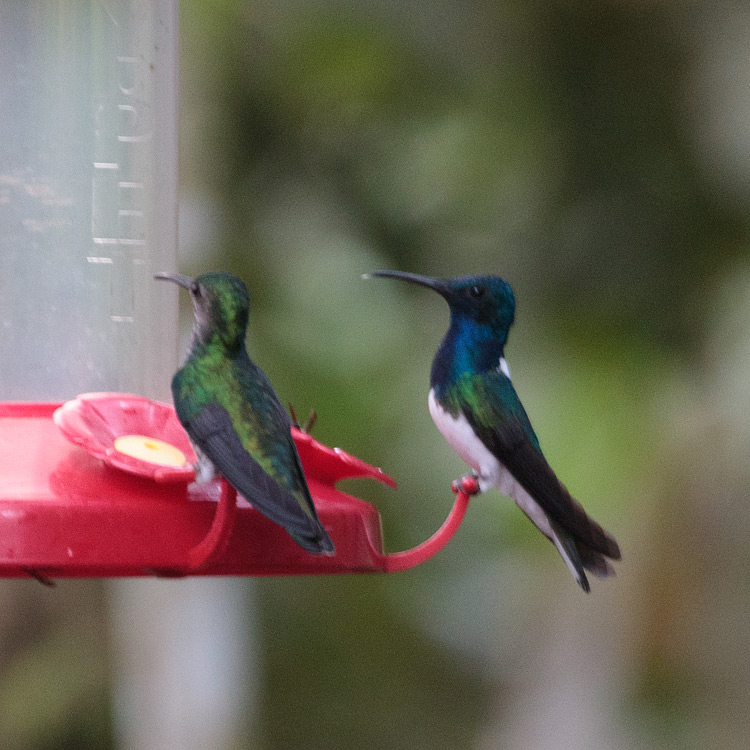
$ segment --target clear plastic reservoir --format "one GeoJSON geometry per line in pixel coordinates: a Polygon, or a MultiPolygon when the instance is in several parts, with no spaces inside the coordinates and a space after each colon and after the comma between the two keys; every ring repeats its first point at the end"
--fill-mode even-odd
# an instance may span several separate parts
{"type": "Polygon", "coordinates": [[[152,280],[154,271],[176,268],[176,160],[177,0],[3,0],[0,4],[0,400],[65,400],[85,391],[122,390],[168,399],[170,378],[176,367],[177,290],[152,280]]]}

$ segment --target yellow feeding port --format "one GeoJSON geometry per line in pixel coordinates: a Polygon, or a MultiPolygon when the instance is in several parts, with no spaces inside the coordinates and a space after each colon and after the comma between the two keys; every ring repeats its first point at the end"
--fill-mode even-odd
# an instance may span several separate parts
{"type": "Polygon", "coordinates": [[[180,467],[186,465],[186,457],[179,449],[168,443],[155,438],[141,435],[125,435],[117,438],[114,442],[114,448],[119,452],[140,460],[166,466],[175,466],[180,467]]]}

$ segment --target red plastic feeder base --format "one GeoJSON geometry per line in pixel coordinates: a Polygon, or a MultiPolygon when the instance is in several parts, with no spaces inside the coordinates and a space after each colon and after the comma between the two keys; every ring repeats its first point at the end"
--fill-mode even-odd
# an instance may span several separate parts
{"type": "Polygon", "coordinates": [[[167,441],[193,461],[192,449],[170,406],[127,394],[89,394],[65,405],[54,422],[53,415],[61,403],[0,403],[0,577],[35,577],[39,578],[213,575],[280,575],[389,572],[410,568],[430,558],[446,544],[462,522],[470,494],[459,487],[451,514],[438,532],[413,550],[392,554],[384,554],[380,517],[374,506],[336,489],[334,484],[344,478],[369,477],[395,487],[392,478],[345,452],[324,446],[296,429],[293,433],[320,519],[336,544],[335,556],[309,555],[290,538],[283,529],[266,518],[222,480],[196,485],[189,467],[162,466],[123,455],[112,446],[117,437],[134,432],[152,442],[167,441]]]}

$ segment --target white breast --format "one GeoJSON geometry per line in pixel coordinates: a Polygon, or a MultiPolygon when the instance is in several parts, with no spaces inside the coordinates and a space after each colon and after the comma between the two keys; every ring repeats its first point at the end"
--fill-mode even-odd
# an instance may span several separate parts
{"type": "MultiPolygon", "coordinates": [[[[428,398],[429,411],[438,429],[461,458],[473,469],[479,480],[480,490],[483,492],[490,487],[497,486],[504,495],[513,496],[511,491],[516,483],[512,476],[476,435],[463,414],[454,417],[441,406],[432,388],[428,398]]],[[[497,369],[510,379],[510,372],[505,357],[500,357],[497,369]]]]}
{"type": "Polygon", "coordinates": [[[476,436],[468,421],[462,413],[455,418],[441,406],[436,397],[432,388],[428,400],[429,410],[435,424],[447,441],[464,461],[472,468],[479,478],[480,489],[484,491],[492,486],[499,486],[502,473],[507,473],[497,459],[476,436]]]}
{"type": "Polygon", "coordinates": [[[463,413],[454,417],[441,406],[431,388],[428,399],[430,413],[438,429],[457,453],[474,471],[478,479],[482,493],[491,487],[497,487],[501,493],[513,499],[525,513],[546,536],[553,537],[547,516],[534,500],[495,456],[487,448],[476,435],[463,413]]]}

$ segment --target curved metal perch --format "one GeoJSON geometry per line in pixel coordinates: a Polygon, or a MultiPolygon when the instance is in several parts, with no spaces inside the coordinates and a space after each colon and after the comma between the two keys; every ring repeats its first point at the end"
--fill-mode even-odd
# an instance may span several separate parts
{"type": "Polygon", "coordinates": [[[437,554],[453,537],[464,519],[471,495],[476,494],[476,487],[468,486],[465,482],[460,484],[455,483],[453,488],[456,496],[453,506],[446,520],[436,532],[424,542],[411,549],[400,552],[388,554],[379,554],[373,550],[376,561],[382,568],[383,572],[390,573],[406,570],[416,566],[437,554]]]}
{"type": "Polygon", "coordinates": [[[188,553],[188,561],[187,574],[197,572],[211,563],[223,552],[228,542],[233,528],[237,505],[236,500],[237,492],[222,476],[221,481],[221,493],[210,529],[202,541],[193,547],[188,553]]]}

